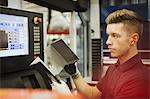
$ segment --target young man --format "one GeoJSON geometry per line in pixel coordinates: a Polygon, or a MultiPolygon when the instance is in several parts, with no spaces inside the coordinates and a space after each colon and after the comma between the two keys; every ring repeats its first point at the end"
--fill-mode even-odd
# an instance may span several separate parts
{"type": "Polygon", "coordinates": [[[150,91],[149,93],[150,84],[149,79],[150,81],[150,74],[147,68],[143,65],[141,60],[140,55],[138,52],[137,45],[140,36],[142,36],[143,26],[142,19],[134,12],[130,10],[124,9],[120,10],[118,10],[110,14],[106,19],[107,26],[106,31],[108,35],[107,44],[112,57],[117,57],[118,59],[117,63],[111,66],[110,66],[105,75],[98,83],[94,88],[90,86],[84,81],[77,68],[74,64],[71,64],[67,66],[65,66],[65,70],[71,75],[76,86],[79,91],[90,99],[95,99],[99,98],[106,99],[113,99],[111,98],[117,99],[121,98],[126,99],[146,99],[150,98],[150,91]]]}

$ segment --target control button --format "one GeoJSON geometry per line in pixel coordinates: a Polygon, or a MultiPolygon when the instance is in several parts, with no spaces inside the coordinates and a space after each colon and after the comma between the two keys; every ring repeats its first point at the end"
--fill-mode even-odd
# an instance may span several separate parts
{"type": "Polygon", "coordinates": [[[38,18],[39,22],[42,22],[42,18],[38,18]]]}
{"type": "Polygon", "coordinates": [[[38,24],[39,22],[38,21],[38,17],[34,17],[34,24],[38,24]]]}
{"type": "Polygon", "coordinates": [[[35,59],[39,56],[34,56],[34,60],[35,59]]]}
{"type": "Polygon", "coordinates": [[[42,22],[42,18],[36,17],[35,16],[33,20],[34,24],[37,24],[42,22]]]}
{"type": "Polygon", "coordinates": [[[37,54],[40,54],[40,52],[37,52],[37,54]]]}
{"type": "Polygon", "coordinates": [[[34,46],[34,49],[40,49],[40,47],[41,46],[38,45],[34,46]]]}
{"type": "Polygon", "coordinates": [[[34,52],[34,56],[35,55],[38,53],[34,52]]]}

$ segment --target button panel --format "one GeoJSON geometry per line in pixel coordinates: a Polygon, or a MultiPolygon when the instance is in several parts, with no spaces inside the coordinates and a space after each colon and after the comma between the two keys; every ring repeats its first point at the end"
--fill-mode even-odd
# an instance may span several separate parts
{"type": "Polygon", "coordinates": [[[34,39],[34,55],[39,55],[40,53],[40,47],[41,49],[40,45],[41,47],[40,42],[40,27],[39,26],[35,26],[33,27],[34,39]]]}

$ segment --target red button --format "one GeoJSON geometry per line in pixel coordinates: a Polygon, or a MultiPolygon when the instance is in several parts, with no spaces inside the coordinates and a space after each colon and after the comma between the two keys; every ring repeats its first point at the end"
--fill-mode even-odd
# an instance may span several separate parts
{"type": "Polygon", "coordinates": [[[35,59],[39,56],[34,56],[34,60],[35,59]]]}

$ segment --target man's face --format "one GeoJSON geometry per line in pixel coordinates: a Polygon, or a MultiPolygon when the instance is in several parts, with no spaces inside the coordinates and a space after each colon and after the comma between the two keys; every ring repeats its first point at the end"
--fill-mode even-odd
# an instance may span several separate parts
{"type": "Polygon", "coordinates": [[[111,24],[108,24],[107,27],[106,31],[108,35],[108,38],[106,44],[107,44],[110,51],[112,57],[118,57],[118,58],[123,56],[128,53],[128,52],[131,47],[130,40],[130,36],[127,34],[129,34],[126,29],[124,25],[122,24],[124,23],[115,23],[111,24]]]}

